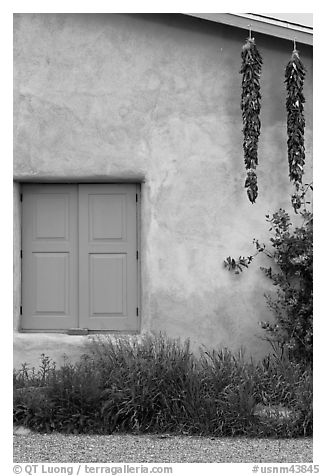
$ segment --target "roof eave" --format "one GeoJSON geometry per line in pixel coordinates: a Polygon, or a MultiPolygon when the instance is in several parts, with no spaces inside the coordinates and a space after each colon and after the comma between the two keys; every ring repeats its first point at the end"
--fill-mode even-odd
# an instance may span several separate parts
{"type": "Polygon", "coordinates": [[[313,32],[312,28],[294,24],[262,16],[257,17],[255,14],[215,13],[189,13],[185,14],[214,22],[221,23],[244,29],[248,31],[248,25],[250,24],[253,33],[257,32],[280,38],[291,40],[295,39],[297,43],[301,43],[309,45],[313,45],[313,32]]]}

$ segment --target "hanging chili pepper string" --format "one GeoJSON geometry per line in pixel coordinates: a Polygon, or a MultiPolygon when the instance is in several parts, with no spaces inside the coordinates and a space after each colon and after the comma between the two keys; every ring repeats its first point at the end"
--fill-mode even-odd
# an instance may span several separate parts
{"type": "Polygon", "coordinates": [[[305,157],[304,134],[305,123],[304,112],[304,105],[305,99],[303,93],[303,88],[306,71],[296,48],[296,42],[294,38],[293,45],[294,47],[291,58],[285,69],[285,80],[287,92],[286,106],[287,112],[287,129],[288,141],[287,139],[288,153],[289,176],[295,187],[295,191],[291,199],[295,213],[301,207],[302,197],[300,191],[302,184],[302,179],[304,172],[305,157]]]}
{"type": "Polygon", "coordinates": [[[249,30],[249,37],[243,46],[241,54],[242,60],[242,65],[240,71],[243,75],[242,80],[242,85],[241,106],[243,122],[243,133],[244,137],[243,144],[245,166],[247,170],[247,176],[245,182],[248,197],[251,203],[254,203],[258,195],[258,189],[256,172],[256,168],[258,164],[258,140],[260,133],[260,129],[261,125],[259,116],[261,107],[260,102],[261,98],[259,81],[261,72],[262,60],[261,56],[256,46],[254,38],[251,38],[251,27],[249,30]]]}

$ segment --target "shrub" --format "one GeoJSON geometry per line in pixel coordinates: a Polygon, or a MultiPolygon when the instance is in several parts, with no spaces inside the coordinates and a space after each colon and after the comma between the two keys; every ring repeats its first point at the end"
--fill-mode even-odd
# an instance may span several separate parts
{"type": "Polygon", "coordinates": [[[301,213],[302,219],[302,224],[292,230],[289,216],[282,208],[270,218],[268,217],[273,235],[271,239],[273,250],[272,256],[278,266],[278,271],[273,271],[271,267],[262,269],[277,288],[277,293],[276,297],[267,296],[267,302],[275,317],[275,323],[262,322],[262,327],[266,330],[272,340],[276,341],[289,355],[290,359],[307,364],[312,364],[313,356],[313,216],[311,212],[305,211],[301,213]]]}
{"type": "Polygon", "coordinates": [[[14,371],[14,423],[21,424],[40,431],[53,431],[78,432],[90,431],[93,425],[93,421],[96,416],[96,409],[99,392],[98,375],[92,361],[85,355],[81,357],[80,361],[73,365],[66,359],[64,363],[58,370],[49,358],[42,355],[40,368],[38,372],[23,365],[23,372],[14,371]],[[44,369],[45,360],[49,365],[44,369]]]}
{"type": "MultiPolygon", "coordinates": [[[[253,242],[256,248],[256,254],[247,257],[241,256],[237,259],[227,257],[224,261],[224,265],[228,270],[238,274],[248,267],[259,253],[263,253],[272,260],[276,267],[261,268],[277,289],[276,295],[266,295],[267,306],[273,311],[275,322],[261,322],[261,326],[266,332],[266,338],[272,345],[280,348],[288,355],[289,359],[295,362],[300,362],[304,365],[312,365],[313,359],[313,213],[305,208],[300,214],[303,222],[294,229],[290,219],[289,214],[282,209],[270,216],[266,215],[267,220],[270,224],[270,231],[272,235],[270,239],[271,250],[254,238],[253,242]]],[[[306,189],[302,194],[300,199],[305,201],[306,189]]],[[[308,185],[309,190],[312,185],[308,185]]]]}
{"type": "Polygon", "coordinates": [[[86,353],[75,365],[66,361],[58,370],[49,359],[46,371],[35,372],[24,366],[21,372],[15,372],[14,399],[14,422],[39,431],[54,431],[83,433],[142,432],[161,432],[223,436],[241,435],[254,436],[293,436],[312,435],[312,369],[307,370],[283,357],[271,356],[257,363],[245,359],[243,353],[233,354],[226,349],[209,351],[202,349],[196,357],[191,351],[189,341],[183,342],[160,336],[144,336],[139,342],[135,339],[121,338],[114,340],[108,337],[94,339],[86,353]],[[290,418],[264,418],[256,412],[258,405],[288,407],[290,418]]]}

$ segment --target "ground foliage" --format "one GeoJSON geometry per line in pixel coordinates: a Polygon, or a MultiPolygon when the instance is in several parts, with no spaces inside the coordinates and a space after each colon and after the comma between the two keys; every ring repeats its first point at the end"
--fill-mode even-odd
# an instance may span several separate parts
{"type": "Polygon", "coordinates": [[[233,354],[225,348],[219,351],[202,348],[199,355],[194,355],[190,348],[189,341],[183,342],[162,335],[156,336],[144,335],[141,339],[100,337],[93,340],[84,356],[75,365],[67,361],[58,369],[44,354],[40,372],[25,366],[14,372],[14,423],[42,432],[58,431],[68,433],[110,433],[119,432],[142,433],[168,433],[192,435],[278,437],[295,437],[312,435],[312,371],[276,353],[257,363],[244,358],[243,353],[233,354]],[[280,410],[279,416],[271,419],[256,411],[257,405],[270,406],[280,410]],[[289,417],[283,418],[281,410],[285,406],[289,411],[289,417]]]}

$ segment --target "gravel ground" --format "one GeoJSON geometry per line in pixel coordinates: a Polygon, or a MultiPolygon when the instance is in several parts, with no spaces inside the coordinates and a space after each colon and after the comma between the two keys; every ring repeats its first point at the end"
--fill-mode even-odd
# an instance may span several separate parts
{"type": "Polygon", "coordinates": [[[291,439],[287,440],[267,439],[232,438],[216,438],[181,436],[157,435],[84,435],[40,434],[31,433],[26,435],[14,435],[14,463],[40,462],[65,463],[162,463],[241,463],[261,462],[308,463],[313,462],[312,439],[291,439]]]}

